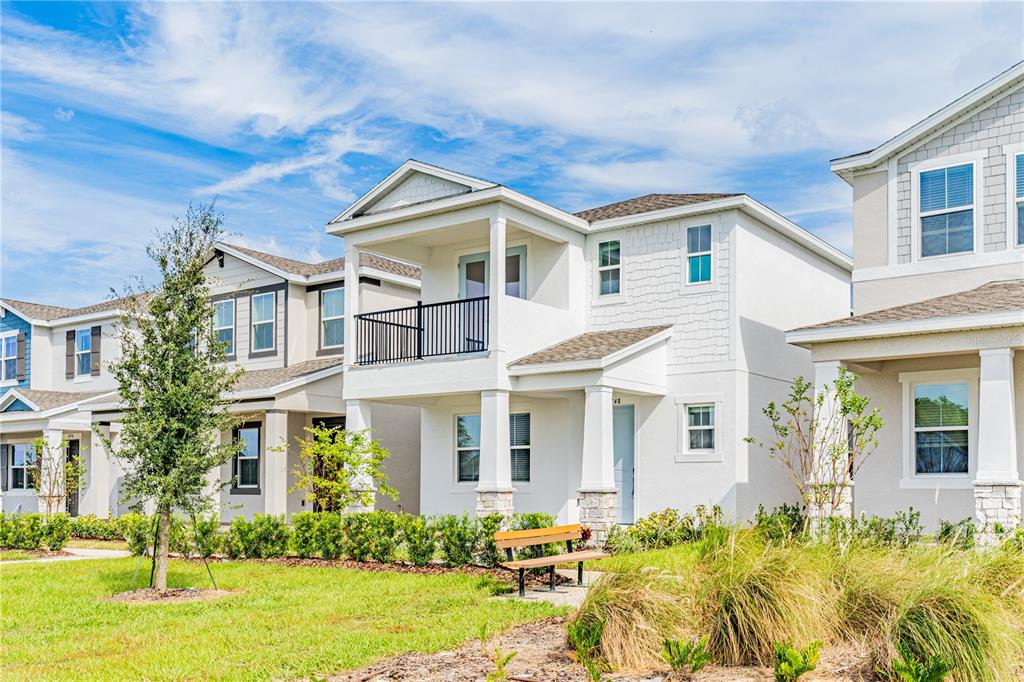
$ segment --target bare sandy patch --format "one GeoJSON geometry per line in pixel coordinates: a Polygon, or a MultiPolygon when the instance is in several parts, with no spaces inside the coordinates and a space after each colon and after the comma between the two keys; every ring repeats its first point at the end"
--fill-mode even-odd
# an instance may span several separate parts
{"type": "Polygon", "coordinates": [[[146,604],[172,604],[215,599],[238,593],[234,591],[208,588],[174,588],[163,590],[158,590],[150,588],[143,588],[116,594],[110,597],[109,601],[117,603],[146,604]]]}

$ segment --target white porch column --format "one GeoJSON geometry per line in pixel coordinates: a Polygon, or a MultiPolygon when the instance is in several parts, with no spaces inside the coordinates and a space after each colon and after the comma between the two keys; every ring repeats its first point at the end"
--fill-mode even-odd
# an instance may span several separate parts
{"type": "MultiPolygon", "coordinates": [[[[825,396],[818,415],[814,447],[817,460],[815,480],[808,482],[814,485],[830,486],[844,479],[844,473],[848,467],[848,458],[835,458],[834,448],[845,448],[848,439],[847,420],[838,417],[840,406],[834,390],[835,383],[846,366],[843,361],[820,361],[814,363],[814,394],[815,406],[819,394],[825,396]]],[[[817,529],[825,516],[852,517],[852,490],[848,487],[838,492],[840,496],[837,507],[833,510],[830,503],[820,506],[809,502],[808,509],[812,529],[817,529]]],[[[832,500],[832,491],[824,493],[827,500],[832,500]]]]}
{"type": "Polygon", "coordinates": [[[358,268],[360,260],[360,249],[354,245],[349,245],[346,239],[345,250],[344,281],[344,345],[343,349],[344,365],[349,366],[355,364],[360,352],[357,346],[357,340],[355,316],[360,312],[359,304],[358,268]]]}
{"type": "Polygon", "coordinates": [[[506,234],[506,219],[497,216],[490,219],[489,254],[489,326],[488,330],[489,340],[489,350],[496,351],[502,351],[500,329],[505,296],[506,234]]]}
{"type": "Polygon", "coordinates": [[[983,542],[993,542],[996,523],[1007,529],[1017,527],[1021,521],[1021,497],[1022,485],[1017,464],[1016,417],[1014,396],[1013,363],[1014,350],[1010,348],[980,350],[980,382],[978,420],[978,468],[974,485],[976,505],[976,518],[981,530],[983,542]]]}
{"type": "Polygon", "coordinates": [[[603,546],[607,539],[609,529],[618,522],[618,491],[615,485],[614,474],[613,407],[613,388],[604,386],[589,386],[584,389],[584,410],[582,452],[581,483],[579,491],[579,520],[581,524],[590,528],[592,532],[592,542],[598,546],[603,546]]]}
{"type": "Polygon", "coordinates": [[[264,480],[264,510],[266,514],[282,515],[287,513],[287,431],[288,411],[273,409],[265,412],[265,440],[262,453],[265,459],[264,480]]]}
{"type": "Polygon", "coordinates": [[[490,390],[481,392],[480,451],[476,511],[477,517],[483,517],[493,513],[500,513],[509,517],[513,511],[513,489],[511,479],[510,443],[509,422],[509,392],[502,390],[490,390]]]}
{"type": "MultiPolygon", "coordinates": [[[[104,441],[93,431],[89,440],[89,449],[82,458],[86,466],[85,484],[80,501],[82,514],[93,514],[100,518],[105,518],[109,517],[110,471],[110,454],[104,441]]],[[[109,425],[99,427],[102,434],[108,438],[112,438],[109,425]]]]}
{"type": "Polygon", "coordinates": [[[61,502],[64,498],[64,493],[66,488],[64,464],[65,460],[65,453],[62,447],[63,433],[62,429],[45,429],[43,433],[44,451],[36,455],[43,458],[41,469],[43,479],[38,487],[40,512],[48,515],[66,510],[61,502]]]}
{"type": "MultiPolygon", "coordinates": [[[[372,421],[371,402],[364,400],[347,400],[346,405],[346,431],[355,432],[372,429],[372,421]]],[[[353,485],[353,489],[375,492],[375,488],[372,476],[364,473],[355,478],[353,485]]],[[[346,511],[355,512],[369,512],[375,510],[375,502],[365,505],[353,505],[346,511]]]]}

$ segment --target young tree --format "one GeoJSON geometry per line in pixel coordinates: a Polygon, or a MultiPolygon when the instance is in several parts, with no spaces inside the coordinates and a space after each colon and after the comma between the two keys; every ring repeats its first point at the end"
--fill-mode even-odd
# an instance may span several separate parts
{"type": "Polygon", "coordinates": [[[128,289],[118,329],[122,354],[110,368],[118,382],[123,415],[119,450],[110,449],[125,469],[123,493],[125,498],[154,502],[158,519],[154,587],[161,590],[167,587],[169,532],[172,508],[195,516],[211,507],[206,475],[238,453],[240,446],[235,443],[219,444],[218,436],[238,422],[226,409],[229,402],[224,396],[232,389],[242,371],[225,366],[225,349],[213,330],[213,309],[204,272],[205,263],[222,233],[222,217],[209,205],[191,206],[166,232],[161,232],[146,250],[159,269],[162,281],[151,290],[138,283],[128,289]]]}
{"type": "Polygon", "coordinates": [[[32,479],[43,507],[43,513],[49,515],[65,510],[65,504],[70,495],[77,495],[84,480],[84,468],[80,456],[64,457],[70,444],[64,436],[58,446],[51,446],[44,437],[37,438],[32,444],[34,455],[32,479]]]}
{"type": "Polygon", "coordinates": [[[861,466],[878,446],[877,433],[883,425],[878,408],[870,408],[870,399],[860,395],[855,390],[856,375],[842,369],[836,380],[815,392],[813,384],[799,376],[794,379],[787,400],[780,405],[772,401],[762,410],[770,423],[774,439],[766,443],[750,437],[743,440],[768,450],[769,455],[783,464],[808,509],[809,519],[813,528],[820,529],[825,518],[836,516],[839,510],[849,504],[850,486],[861,466]]]}
{"type": "Polygon", "coordinates": [[[374,503],[374,488],[396,500],[398,492],[388,484],[382,465],[390,453],[373,439],[369,430],[352,431],[324,426],[306,427],[307,438],[297,440],[299,465],[295,470],[296,482],[290,491],[301,490],[316,509],[324,511],[342,511],[354,507],[368,507],[374,503]]]}

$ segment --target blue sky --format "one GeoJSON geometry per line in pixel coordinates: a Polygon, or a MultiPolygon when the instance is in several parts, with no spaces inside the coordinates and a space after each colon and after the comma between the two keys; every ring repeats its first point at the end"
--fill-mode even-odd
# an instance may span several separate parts
{"type": "Polygon", "coordinates": [[[647,192],[747,192],[847,251],[850,247],[850,190],[828,172],[828,159],[873,147],[1024,57],[1024,3],[505,4],[85,3],[2,3],[2,156],[0,160],[0,286],[3,296],[69,306],[97,302],[132,274],[149,274],[144,245],[191,201],[216,199],[235,241],[291,257],[315,261],[341,255],[341,241],[322,232],[325,222],[410,156],[505,184],[572,212],[647,192]]]}

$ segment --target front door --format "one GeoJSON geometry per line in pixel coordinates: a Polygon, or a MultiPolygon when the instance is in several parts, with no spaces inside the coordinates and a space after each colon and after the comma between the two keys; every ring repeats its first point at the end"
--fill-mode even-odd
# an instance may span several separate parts
{"type": "MultiPolygon", "coordinates": [[[[75,489],[67,491],[67,513],[73,517],[78,516],[79,512],[79,500],[80,492],[75,484],[75,489]]],[[[66,456],[68,464],[74,463],[80,466],[82,462],[75,462],[80,453],[80,441],[76,439],[68,440],[68,444],[66,456]]],[[[78,466],[68,468],[72,471],[77,470],[78,466]]]]}
{"type": "Polygon", "coordinates": [[[618,491],[619,509],[619,523],[634,523],[634,464],[635,418],[633,405],[614,405],[613,410],[613,436],[614,470],[615,484],[618,491]]]}

